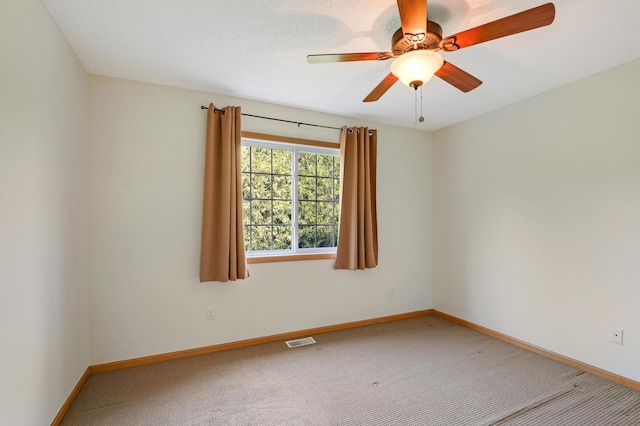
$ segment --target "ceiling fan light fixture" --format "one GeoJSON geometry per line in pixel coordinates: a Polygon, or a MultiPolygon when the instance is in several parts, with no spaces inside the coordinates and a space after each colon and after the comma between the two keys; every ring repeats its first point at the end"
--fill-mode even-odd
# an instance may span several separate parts
{"type": "Polygon", "coordinates": [[[410,51],[404,54],[395,59],[391,65],[391,73],[397,77],[404,84],[410,87],[416,88],[429,81],[433,76],[442,66],[444,62],[443,57],[438,53],[431,50],[422,49],[410,51]]]}

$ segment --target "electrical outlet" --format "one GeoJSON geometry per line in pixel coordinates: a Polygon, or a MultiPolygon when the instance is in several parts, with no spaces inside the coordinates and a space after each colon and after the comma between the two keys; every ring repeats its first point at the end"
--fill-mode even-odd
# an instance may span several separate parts
{"type": "Polygon", "coordinates": [[[206,319],[209,320],[213,320],[215,317],[215,311],[213,307],[207,307],[206,310],[206,319]]]}
{"type": "Polygon", "coordinates": [[[610,342],[615,343],[621,345],[623,344],[623,330],[618,328],[612,327],[610,329],[610,342]]]}

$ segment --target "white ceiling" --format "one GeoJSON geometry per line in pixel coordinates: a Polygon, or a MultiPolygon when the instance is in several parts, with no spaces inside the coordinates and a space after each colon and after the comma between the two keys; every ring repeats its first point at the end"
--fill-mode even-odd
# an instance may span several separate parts
{"type": "MultiPolygon", "coordinates": [[[[389,51],[391,36],[400,26],[397,4],[394,0],[77,0],[43,0],[89,73],[200,90],[431,131],[436,130],[635,59],[640,58],[640,32],[637,27],[640,16],[640,0],[555,0],[556,19],[550,26],[444,54],[445,59],[482,80],[484,84],[466,95],[436,77],[424,86],[424,123],[414,123],[414,91],[398,82],[377,102],[363,104],[362,100],[388,73],[391,60],[310,65],[306,61],[306,54],[381,51],[389,51]]],[[[446,36],[543,4],[547,0],[430,0],[428,4],[429,19],[440,23],[446,36]]]]}

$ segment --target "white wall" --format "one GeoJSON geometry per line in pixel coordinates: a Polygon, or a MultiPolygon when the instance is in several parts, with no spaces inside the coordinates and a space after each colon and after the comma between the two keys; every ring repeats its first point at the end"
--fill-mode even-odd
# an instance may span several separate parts
{"type": "Polygon", "coordinates": [[[0,1],[0,185],[0,343],[0,424],[16,426],[46,425],[51,422],[89,364],[88,289],[86,267],[87,234],[86,229],[86,168],[88,77],[40,0],[0,1]]]}
{"type": "MultiPolygon", "coordinates": [[[[636,302],[640,299],[640,146],[637,142],[640,89],[635,78],[640,72],[638,61],[444,130],[432,135],[421,132],[217,95],[96,76],[88,78],[40,0],[0,3],[0,233],[0,339],[4,344],[0,361],[0,424],[25,425],[50,423],[88,365],[432,307],[431,268],[431,224],[434,228],[434,306],[443,311],[636,380],[640,380],[640,321],[636,302]],[[197,282],[202,188],[202,157],[206,114],[197,107],[212,101],[219,106],[241,105],[246,112],[330,125],[368,125],[379,129],[379,195],[380,267],[363,272],[333,271],[332,260],[251,265],[251,278],[231,284],[197,282]],[[608,330],[610,325],[625,328],[625,346],[608,343],[608,330]],[[434,169],[434,217],[431,221],[431,165],[434,169]],[[205,307],[215,306],[217,319],[204,321],[205,307]],[[90,133],[89,161],[86,153],[87,127],[90,133]],[[87,227],[87,214],[92,226],[89,245],[87,227]],[[87,290],[89,262],[91,293],[87,290]],[[87,201],[87,180],[92,192],[87,201]]],[[[336,131],[294,126],[244,117],[244,130],[323,140],[337,140],[336,131]]]]}
{"type": "Polygon", "coordinates": [[[638,381],[640,377],[640,179],[640,87],[637,78],[640,73],[640,60],[631,63],[438,132],[433,135],[434,190],[433,195],[434,262],[433,295],[435,308],[517,338],[638,381]],[[623,327],[625,341],[622,347],[608,342],[609,326],[623,327]]]}
{"type": "MultiPolygon", "coordinates": [[[[91,258],[91,364],[95,364],[316,327],[431,308],[430,265],[430,134],[374,123],[364,123],[324,114],[200,92],[92,75],[90,79],[90,110],[91,258]],[[200,283],[198,279],[202,196],[204,140],[207,114],[199,108],[213,101],[217,106],[238,105],[247,113],[334,126],[358,124],[378,128],[378,193],[380,256],[378,269],[363,271],[334,271],[332,260],[288,262],[250,265],[251,278],[233,283],[200,283]],[[214,306],[218,316],[212,321],[205,320],[205,307],[214,306]],[[391,285],[396,295],[388,296],[391,285]]],[[[243,130],[337,142],[339,132],[243,117],[243,130]]]]}

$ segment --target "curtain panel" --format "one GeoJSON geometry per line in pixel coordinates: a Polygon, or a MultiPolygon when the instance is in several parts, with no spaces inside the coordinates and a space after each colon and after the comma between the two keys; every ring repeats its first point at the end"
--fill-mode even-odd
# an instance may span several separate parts
{"type": "Polygon", "coordinates": [[[225,282],[249,277],[245,253],[242,210],[241,151],[241,107],[227,107],[220,110],[210,103],[208,111],[206,139],[202,227],[200,269],[200,282],[216,281],[225,282]]]}
{"type": "Polygon", "coordinates": [[[361,270],[376,267],[378,263],[378,241],[376,195],[377,135],[377,130],[364,127],[347,128],[345,125],[342,130],[340,143],[341,159],[341,192],[339,232],[335,269],[361,270]]]}

